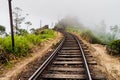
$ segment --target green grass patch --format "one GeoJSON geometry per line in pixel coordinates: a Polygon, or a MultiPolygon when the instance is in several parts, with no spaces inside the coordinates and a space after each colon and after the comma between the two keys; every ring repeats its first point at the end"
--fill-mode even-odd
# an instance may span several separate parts
{"type": "Polygon", "coordinates": [[[55,37],[55,31],[54,31],[50,29],[46,29],[44,30],[43,31],[43,32],[37,35],[33,34],[28,34],[24,36],[17,36],[19,35],[14,36],[15,40],[15,44],[14,51],[12,50],[11,37],[12,36],[8,36],[4,38],[0,38],[0,47],[7,53],[11,53],[18,57],[23,57],[27,55],[31,48],[32,48],[37,45],[38,45],[42,44],[40,43],[50,39],[55,37]]]}
{"type": "Polygon", "coordinates": [[[72,32],[81,33],[80,29],[73,27],[68,27],[65,29],[69,32],[72,32]]]}
{"type": "Polygon", "coordinates": [[[11,38],[11,36],[9,36],[4,38],[3,37],[3,42],[1,44],[3,48],[5,51],[5,52],[10,53],[12,53],[16,55],[17,56],[22,57],[20,56],[25,56],[27,52],[29,49],[29,41],[25,38],[27,37],[21,36],[14,36],[15,42],[14,52],[12,49],[11,38]]]}

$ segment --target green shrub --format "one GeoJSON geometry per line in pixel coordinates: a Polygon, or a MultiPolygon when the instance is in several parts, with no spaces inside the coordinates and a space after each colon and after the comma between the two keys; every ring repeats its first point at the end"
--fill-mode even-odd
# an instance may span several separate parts
{"type": "Polygon", "coordinates": [[[50,29],[45,29],[43,34],[53,35],[54,36],[55,35],[55,31],[54,31],[50,29]]]}
{"type": "Polygon", "coordinates": [[[36,45],[41,43],[41,40],[39,36],[40,35],[30,34],[26,36],[27,40],[31,42],[29,43],[34,43],[32,44],[36,45]]]}
{"type": "Polygon", "coordinates": [[[22,57],[20,56],[26,56],[28,51],[29,51],[30,47],[29,46],[30,42],[23,36],[16,36],[15,39],[15,43],[14,54],[15,52],[18,56],[22,57]]]}
{"type": "Polygon", "coordinates": [[[81,33],[81,37],[83,37],[83,39],[84,39],[91,43],[101,43],[101,41],[95,36],[94,35],[91,31],[87,30],[88,31],[84,31],[81,33]]]}
{"type": "Polygon", "coordinates": [[[2,47],[3,39],[4,38],[0,38],[0,47],[2,47]]]}
{"type": "Polygon", "coordinates": [[[48,29],[46,29],[42,31],[42,33],[38,35],[37,33],[37,35],[33,34],[30,34],[26,36],[29,41],[35,45],[39,44],[43,41],[47,40],[51,38],[54,38],[55,36],[55,31],[48,29]]]}
{"type": "Polygon", "coordinates": [[[109,43],[108,46],[112,51],[114,55],[115,55],[119,54],[120,56],[120,39],[118,40],[114,40],[109,43]]]}
{"type": "Polygon", "coordinates": [[[4,38],[3,37],[3,42],[1,44],[5,51],[8,52],[14,52],[12,50],[11,37],[9,36],[4,38]]]}
{"type": "Polygon", "coordinates": [[[1,48],[7,53],[12,53],[17,56],[19,57],[26,56],[28,52],[33,46],[34,45],[38,45],[43,41],[47,40],[51,38],[54,38],[55,36],[55,31],[48,29],[43,30],[44,32],[43,33],[38,35],[32,34],[27,34],[23,36],[17,35],[13,38],[15,38],[15,44],[14,51],[12,50],[11,37],[12,36],[8,36],[4,38],[0,38],[0,48],[1,48]]]}
{"type": "Polygon", "coordinates": [[[46,39],[46,40],[54,37],[54,35],[48,34],[42,34],[44,35],[40,35],[38,36],[42,39],[46,39]]]}
{"type": "Polygon", "coordinates": [[[9,52],[15,54],[17,56],[22,57],[20,56],[25,56],[27,53],[29,49],[29,41],[23,36],[17,36],[13,37],[15,38],[15,44],[14,51],[12,50],[11,37],[9,36],[3,39],[4,41],[2,44],[3,47],[6,52],[9,52]]]}
{"type": "Polygon", "coordinates": [[[38,36],[44,41],[45,40],[51,39],[49,38],[54,38],[55,36],[55,31],[48,29],[46,29],[42,32],[43,33],[38,36]]]}

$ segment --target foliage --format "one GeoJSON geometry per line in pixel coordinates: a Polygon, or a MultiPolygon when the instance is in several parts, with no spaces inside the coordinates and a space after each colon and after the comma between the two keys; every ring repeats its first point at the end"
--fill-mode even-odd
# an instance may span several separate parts
{"type": "Polygon", "coordinates": [[[27,40],[29,40],[31,44],[32,42],[35,46],[36,45],[41,43],[41,39],[38,35],[32,34],[30,34],[26,36],[27,40]]]}
{"type": "Polygon", "coordinates": [[[23,29],[19,29],[19,32],[21,32],[17,35],[27,35],[28,34],[27,30],[23,29]]]}
{"type": "Polygon", "coordinates": [[[114,25],[113,27],[112,25],[110,29],[112,33],[112,40],[115,40],[120,31],[120,29],[118,25],[114,25]]]}
{"type": "Polygon", "coordinates": [[[4,34],[5,32],[5,27],[1,25],[0,26],[0,35],[4,34]]]}
{"type": "Polygon", "coordinates": [[[48,27],[50,26],[46,25],[42,27],[35,30],[34,28],[30,29],[32,30],[34,34],[38,35],[42,33],[43,32],[45,32],[42,30],[46,30],[50,28],[48,27]]]}
{"type": "Polygon", "coordinates": [[[55,32],[54,31],[49,29],[46,29],[40,33],[43,35],[39,35],[40,38],[44,40],[47,40],[51,38],[54,38],[55,34],[55,32]]]}
{"type": "Polygon", "coordinates": [[[11,37],[12,36],[8,36],[4,38],[0,38],[0,45],[4,50],[6,53],[13,53],[14,55],[19,57],[26,56],[30,50],[33,46],[38,45],[42,42],[47,40],[51,38],[54,38],[55,36],[55,31],[49,29],[45,29],[44,31],[43,29],[43,33],[38,35],[32,34],[28,34],[23,36],[17,35],[15,37],[15,44],[14,51],[12,50],[11,37]]]}
{"type": "Polygon", "coordinates": [[[25,17],[22,17],[21,13],[22,11],[22,9],[18,7],[15,7],[13,12],[13,16],[14,24],[15,33],[17,34],[21,33],[19,32],[19,28],[20,28],[22,23],[25,19],[25,17]]]}
{"type": "Polygon", "coordinates": [[[35,29],[33,28],[30,29],[31,33],[35,33],[35,29]]]}
{"type": "Polygon", "coordinates": [[[116,40],[114,40],[109,43],[108,45],[110,49],[114,50],[114,55],[119,54],[120,56],[120,39],[116,40]]]}
{"type": "Polygon", "coordinates": [[[83,29],[85,30],[81,29],[83,30],[82,32],[79,28],[75,27],[77,28],[73,27],[67,27],[66,30],[70,32],[76,32],[80,34],[82,38],[91,43],[98,43],[103,44],[102,40],[95,36],[92,32],[93,31],[87,30],[83,29]]]}
{"type": "Polygon", "coordinates": [[[28,22],[25,22],[25,23],[27,27],[27,32],[29,27],[29,26],[33,25],[32,24],[29,20],[28,22]]]}
{"type": "Polygon", "coordinates": [[[26,55],[28,50],[29,50],[29,41],[27,41],[27,39],[23,36],[15,36],[15,43],[14,52],[12,49],[11,40],[11,36],[7,36],[9,37],[3,38],[3,40],[2,44],[1,44],[5,51],[8,52],[15,54],[17,56],[22,57],[20,56],[25,56],[26,55]]]}
{"type": "Polygon", "coordinates": [[[65,29],[69,32],[75,32],[80,33],[81,32],[79,28],[75,27],[77,28],[70,26],[72,27],[68,27],[65,29]]]}
{"type": "Polygon", "coordinates": [[[22,14],[22,9],[18,7],[15,7],[13,13],[14,27],[14,31],[15,33],[20,35],[21,33],[22,35],[21,30],[24,31],[21,29],[20,28],[24,21],[25,25],[26,23],[27,29],[28,31],[28,27],[32,25],[33,24],[29,21],[26,21],[26,17],[29,15],[27,13],[24,17],[22,14]]]}
{"type": "Polygon", "coordinates": [[[81,37],[83,37],[83,38],[91,43],[101,43],[100,39],[99,39],[95,36],[94,35],[90,30],[86,30],[88,31],[84,31],[81,33],[81,37]]]}

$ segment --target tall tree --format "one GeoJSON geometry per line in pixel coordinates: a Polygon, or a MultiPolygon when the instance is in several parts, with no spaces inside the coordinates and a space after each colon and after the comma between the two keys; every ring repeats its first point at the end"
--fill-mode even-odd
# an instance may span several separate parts
{"type": "Polygon", "coordinates": [[[22,9],[18,8],[20,7],[15,7],[13,12],[14,22],[14,29],[16,34],[19,34],[19,28],[20,28],[22,23],[25,19],[26,18],[21,15],[22,13],[22,9]]]}
{"type": "Polygon", "coordinates": [[[120,31],[120,27],[119,29],[120,26],[116,25],[112,26],[111,25],[110,29],[112,33],[112,39],[115,40],[117,36],[120,31]]]}
{"type": "Polygon", "coordinates": [[[27,29],[28,31],[28,27],[33,24],[29,21],[26,21],[26,17],[30,14],[26,14],[24,17],[22,13],[23,10],[21,8],[17,7],[15,7],[13,12],[14,22],[14,29],[15,33],[20,35],[20,34],[24,33],[22,32],[26,30],[20,28],[23,22],[27,25],[27,29]]]}

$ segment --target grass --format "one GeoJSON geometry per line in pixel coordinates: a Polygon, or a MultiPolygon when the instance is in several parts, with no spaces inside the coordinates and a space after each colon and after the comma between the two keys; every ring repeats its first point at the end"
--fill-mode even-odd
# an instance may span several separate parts
{"type": "Polygon", "coordinates": [[[91,43],[96,44],[94,43],[102,44],[101,40],[94,35],[90,30],[85,30],[87,31],[84,31],[80,34],[82,38],[91,43]]]}
{"type": "Polygon", "coordinates": [[[6,52],[4,53],[10,54],[11,53],[18,57],[23,57],[27,55],[31,49],[32,48],[37,45],[39,45],[43,42],[50,39],[55,37],[55,31],[49,29],[45,29],[44,31],[43,29],[43,33],[37,35],[33,34],[28,34],[24,36],[17,36],[19,35],[14,36],[15,40],[15,44],[14,51],[12,50],[11,37],[12,36],[8,36],[4,38],[0,38],[0,48],[4,50],[6,52]]]}
{"type": "Polygon", "coordinates": [[[65,29],[69,32],[75,32],[80,34],[81,33],[80,29],[72,27],[68,27],[65,29]]]}
{"type": "Polygon", "coordinates": [[[84,39],[89,42],[95,44],[95,43],[102,44],[102,43],[101,39],[100,39],[93,34],[92,31],[88,30],[80,30],[79,28],[69,27],[66,29],[68,32],[74,32],[78,34],[84,39]]]}

